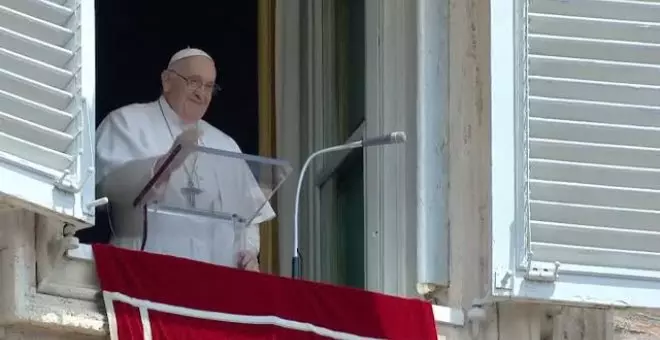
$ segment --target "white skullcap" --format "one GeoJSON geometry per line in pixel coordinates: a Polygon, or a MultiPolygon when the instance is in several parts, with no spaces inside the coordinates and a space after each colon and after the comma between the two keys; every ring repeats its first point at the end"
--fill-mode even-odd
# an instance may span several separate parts
{"type": "Polygon", "coordinates": [[[207,58],[213,61],[213,60],[209,54],[200,49],[188,47],[177,52],[172,56],[169,62],[168,67],[170,66],[177,61],[183,59],[190,57],[197,56],[202,56],[207,58]]]}

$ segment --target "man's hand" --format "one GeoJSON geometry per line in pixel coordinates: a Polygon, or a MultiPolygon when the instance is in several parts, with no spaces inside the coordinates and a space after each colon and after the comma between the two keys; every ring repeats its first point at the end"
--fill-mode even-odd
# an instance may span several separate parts
{"type": "Polygon", "coordinates": [[[202,136],[202,130],[196,127],[192,127],[184,131],[178,135],[173,144],[172,147],[174,147],[178,144],[182,145],[183,149],[187,149],[189,150],[193,148],[197,145],[199,140],[202,136]]]}
{"type": "Polygon", "coordinates": [[[199,138],[202,136],[202,131],[195,127],[183,131],[177,138],[176,138],[171,147],[169,152],[163,157],[166,157],[175,148],[179,145],[181,146],[181,150],[174,158],[172,162],[170,167],[170,171],[174,171],[180,167],[184,163],[186,159],[194,150],[198,143],[199,138]]]}
{"type": "Polygon", "coordinates": [[[164,162],[173,150],[180,145],[181,149],[172,161],[169,167],[161,177],[163,182],[165,182],[169,179],[169,175],[180,167],[185,161],[187,157],[191,154],[198,143],[199,138],[202,136],[202,131],[195,127],[183,131],[180,135],[177,136],[177,137],[168,151],[168,152],[158,159],[154,167],[154,171],[162,166],[164,162]]]}
{"type": "Polygon", "coordinates": [[[259,264],[256,256],[250,251],[240,251],[238,258],[238,264],[239,268],[244,269],[250,271],[259,272],[259,264]]]}

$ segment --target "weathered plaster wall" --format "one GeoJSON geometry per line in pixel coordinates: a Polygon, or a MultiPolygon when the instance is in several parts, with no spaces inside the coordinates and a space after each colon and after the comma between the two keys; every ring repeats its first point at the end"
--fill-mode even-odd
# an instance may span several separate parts
{"type": "MultiPolygon", "coordinates": [[[[467,309],[471,306],[473,300],[483,297],[487,291],[490,246],[489,223],[490,218],[489,205],[489,193],[490,179],[489,170],[490,158],[489,69],[489,1],[477,0],[449,0],[449,177],[448,204],[450,236],[450,288],[442,293],[440,299],[442,304],[467,309]]],[[[447,327],[439,331],[449,339],[469,339],[468,328],[453,328],[447,327]]]]}
{"type": "Polygon", "coordinates": [[[446,297],[449,304],[455,306],[470,307],[473,299],[483,297],[487,291],[490,245],[490,213],[489,209],[490,165],[489,46],[489,10],[488,1],[478,0],[450,0],[450,44],[449,145],[449,215],[451,246],[451,286],[446,297]]]}

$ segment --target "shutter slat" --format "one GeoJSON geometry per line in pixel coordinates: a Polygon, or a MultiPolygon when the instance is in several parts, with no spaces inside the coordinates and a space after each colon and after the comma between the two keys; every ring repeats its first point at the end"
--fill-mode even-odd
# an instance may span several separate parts
{"type": "Polygon", "coordinates": [[[66,150],[73,140],[73,136],[28,121],[0,111],[0,131],[26,141],[61,152],[66,152],[66,150]]]}
{"type": "Polygon", "coordinates": [[[48,0],[3,0],[3,5],[36,18],[61,26],[65,26],[73,14],[71,9],[48,0]]]}
{"type": "Polygon", "coordinates": [[[66,4],[72,2],[72,0],[44,0],[46,1],[54,3],[61,6],[66,6],[66,4]]]}
{"type": "Polygon", "coordinates": [[[580,122],[565,120],[538,118],[529,118],[530,136],[534,138],[549,139],[581,142],[588,143],[611,144],[615,145],[645,147],[660,148],[660,129],[651,127],[629,126],[598,123],[580,122]]]}
{"type": "Polygon", "coordinates": [[[48,148],[14,137],[0,131],[0,143],[2,146],[2,150],[9,150],[8,153],[19,157],[25,160],[51,169],[63,171],[69,167],[73,161],[73,159],[70,155],[58,152],[48,148]]]}
{"type": "Polygon", "coordinates": [[[533,179],[529,182],[530,190],[530,199],[573,204],[583,204],[619,208],[638,209],[653,210],[660,209],[660,191],[639,189],[598,186],[574,183],[556,182],[533,179]]]}
{"type": "Polygon", "coordinates": [[[531,221],[532,232],[535,236],[535,241],[540,243],[561,244],[573,246],[581,246],[633,251],[652,252],[657,251],[657,246],[660,242],[660,232],[621,229],[592,226],[547,222],[531,221]]]}
{"type": "Polygon", "coordinates": [[[637,21],[660,22],[660,3],[652,1],[601,0],[558,1],[556,0],[530,0],[530,13],[536,13],[566,15],[586,17],[619,20],[637,21]]]}
{"type": "Polygon", "coordinates": [[[530,73],[539,76],[598,81],[660,86],[660,66],[656,65],[613,62],[596,60],[558,57],[532,55],[529,57],[530,69],[530,73]]]}
{"type": "Polygon", "coordinates": [[[530,138],[530,158],[536,158],[540,159],[590,163],[608,165],[647,168],[656,168],[660,169],[660,149],[622,146],[615,145],[597,144],[530,138]]]}
{"type": "Polygon", "coordinates": [[[73,32],[66,28],[25,14],[4,6],[0,5],[0,21],[5,28],[41,41],[47,41],[52,44],[62,47],[73,37],[73,32]]]}
{"type": "Polygon", "coordinates": [[[554,98],[586,100],[594,101],[637,105],[660,106],[660,87],[656,86],[631,84],[611,83],[569,79],[534,76],[529,76],[530,90],[530,95],[554,98]]]}
{"type": "Polygon", "coordinates": [[[61,110],[67,109],[73,97],[71,93],[52,87],[34,81],[5,70],[0,65],[0,89],[11,89],[16,95],[24,97],[31,97],[43,104],[61,110]]]}
{"type": "Polygon", "coordinates": [[[15,116],[56,130],[63,131],[69,126],[74,117],[69,113],[46,106],[15,95],[5,91],[0,90],[0,107],[6,112],[12,112],[15,116]]]}
{"type": "Polygon", "coordinates": [[[535,117],[553,119],[562,119],[574,121],[579,121],[647,127],[660,127],[660,107],[656,107],[629,105],[586,101],[580,100],[571,100],[552,98],[534,97],[530,97],[530,113],[535,117]]]}
{"type": "Polygon", "coordinates": [[[660,44],[642,43],[622,41],[601,40],[593,39],[561,37],[538,34],[529,34],[529,53],[533,55],[541,55],[561,57],[583,58],[588,59],[625,62],[634,63],[656,64],[660,63],[660,44]]]}
{"type": "Polygon", "coordinates": [[[18,54],[6,49],[0,48],[0,67],[9,70],[19,75],[50,86],[60,88],[66,88],[73,78],[73,73],[65,69],[54,67],[53,66],[25,56],[18,54]]]}
{"type": "Polygon", "coordinates": [[[540,258],[548,258],[555,259],[561,263],[608,267],[615,267],[631,269],[652,270],[657,270],[660,259],[660,254],[656,252],[640,252],[580,246],[574,246],[559,244],[553,244],[533,242],[532,247],[533,253],[540,258]]]}
{"type": "Polygon", "coordinates": [[[534,175],[535,179],[547,181],[563,181],[568,182],[607,186],[660,190],[660,169],[639,168],[631,167],[619,167],[597,164],[574,162],[566,162],[554,160],[534,159],[530,159],[530,170],[534,175]]]}
{"type": "MultiPolygon", "coordinates": [[[[530,207],[531,212],[530,219],[536,221],[542,221],[569,224],[587,225],[634,230],[657,231],[658,220],[660,222],[660,211],[633,209],[628,209],[597,206],[530,200],[530,207]]],[[[532,237],[536,237],[533,233],[532,237]]]]}
{"type": "Polygon", "coordinates": [[[3,48],[8,49],[16,53],[29,56],[35,59],[49,64],[56,67],[64,68],[69,60],[73,57],[73,52],[63,48],[26,36],[5,28],[0,22],[0,44],[3,48]]]}
{"type": "Polygon", "coordinates": [[[538,34],[579,38],[585,38],[609,40],[629,41],[660,44],[660,23],[617,21],[579,17],[564,16],[540,14],[530,14],[529,19],[530,30],[538,34]]]}

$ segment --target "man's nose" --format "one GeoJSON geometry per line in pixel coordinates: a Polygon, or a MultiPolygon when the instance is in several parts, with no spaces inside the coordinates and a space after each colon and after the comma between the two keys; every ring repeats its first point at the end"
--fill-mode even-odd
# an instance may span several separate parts
{"type": "Polygon", "coordinates": [[[194,91],[194,95],[197,100],[204,101],[206,99],[204,95],[200,89],[199,88],[194,91]]]}

